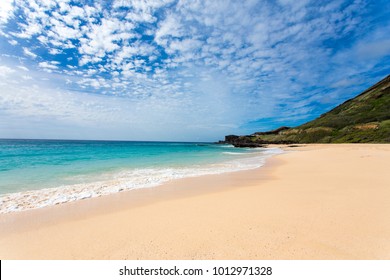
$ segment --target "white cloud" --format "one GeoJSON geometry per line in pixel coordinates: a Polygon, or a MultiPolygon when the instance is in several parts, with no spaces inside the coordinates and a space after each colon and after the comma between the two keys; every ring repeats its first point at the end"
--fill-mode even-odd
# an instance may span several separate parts
{"type": "Polygon", "coordinates": [[[126,16],[126,18],[134,22],[147,22],[151,23],[156,21],[156,17],[153,15],[155,11],[173,2],[173,0],[115,0],[113,4],[113,9],[124,8],[130,8],[131,10],[126,16]]]}
{"type": "MultiPolygon", "coordinates": [[[[210,122],[186,127],[184,123],[191,122],[197,117],[192,114],[194,104],[197,112],[202,106],[188,101],[184,102],[177,99],[161,95],[161,97],[153,99],[125,99],[112,96],[101,96],[67,92],[45,86],[34,86],[23,84],[16,87],[0,87],[2,94],[0,101],[0,108],[8,113],[8,119],[16,118],[24,119],[24,123],[29,123],[33,120],[40,120],[40,123],[46,123],[51,128],[51,123],[56,127],[62,124],[72,125],[74,132],[87,138],[136,139],[153,139],[156,134],[160,135],[160,139],[171,140],[181,131],[186,130],[185,137],[195,136],[200,127],[211,127],[210,122]],[[187,119],[178,119],[176,115],[184,112],[188,115],[187,119]],[[99,130],[90,130],[91,125],[95,126],[99,122],[99,130]],[[155,128],[152,133],[150,129],[157,122],[160,126],[155,128]],[[115,130],[112,129],[112,123],[115,123],[115,130]],[[85,134],[86,129],[89,135],[85,134]]],[[[39,129],[42,138],[52,129],[46,129],[46,133],[39,129]]],[[[95,81],[96,85],[101,85],[103,81],[95,81]]],[[[215,126],[213,131],[221,129],[215,126]]]]}
{"type": "MultiPolygon", "coordinates": [[[[73,19],[83,19],[85,17],[86,13],[84,9],[80,7],[76,6],[71,6],[69,13],[69,14],[72,18],[73,19]]],[[[68,24],[70,25],[69,22],[68,24]]]]}
{"type": "Polygon", "coordinates": [[[49,63],[45,61],[46,62],[41,62],[37,65],[39,65],[39,67],[49,69],[55,70],[58,69],[58,66],[52,64],[54,63],[49,63]]]}
{"type": "Polygon", "coordinates": [[[91,55],[99,58],[104,57],[108,53],[110,53],[120,48],[118,44],[119,41],[128,39],[132,37],[131,31],[134,26],[130,23],[121,23],[118,19],[114,18],[110,19],[103,18],[101,24],[93,24],[83,31],[86,33],[87,38],[80,38],[81,45],[79,48],[79,52],[82,54],[91,55]]]}
{"type": "Polygon", "coordinates": [[[19,43],[15,40],[11,40],[7,41],[12,45],[15,46],[19,43]]]}
{"type": "Polygon", "coordinates": [[[56,55],[62,53],[62,50],[54,48],[50,48],[49,51],[50,54],[52,55],[56,55]]]}
{"type": "Polygon", "coordinates": [[[27,25],[21,24],[20,25],[23,29],[23,31],[19,33],[13,33],[14,36],[24,39],[28,39],[32,38],[32,36],[39,34],[41,34],[42,30],[42,26],[40,23],[36,22],[31,22],[31,23],[27,25]]]}
{"type": "Polygon", "coordinates": [[[133,44],[131,44],[127,46],[123,46],[120,50],[118,50],[113,58],[113,62],[117,65],[121,65],[123,61],[128,58],[132,58],[138,56],[147,56],[151,57],[156,51],[155,47],[149,44],[145,43],[136,42],[133,44]]]}
{"type": "Polygon", "coordinates": [[[56,33],[56,37],[64,41],[68,39],[77,38],[78,38],[80,34],[80,30],[66,26],[64,23],[56,19],[52,18],[50,21],[52,26],[51,30],[56,33]]]}
{"type": "Polygon", "coordinates": [[[17,66],[18,68],[24,71],[29,71],[29,69],[27,67],[23,66],[19,66],[21,65],[17,66]]]}
{"type": "Polygon", "coordinates": [[[14,6],[13,3],[15,1],[11,0],[1,0],[0,3],[0,25],[8,22],[9,18],[11,18],[13,15],[14,6]]]}
{"type": "Polygon", "coordinates": [[[22,78],[25,80],[32,80],[33,78],[31,76],[27,75],[23,75],[22,78]]]}
{"type": "Polygon", "coordinates": [[[155,40],[159,45],[166,46],[168,45],[168,40],[172,37],[179,37],[183,36],[184,32],[183,34],[182,26],[180,22],[175,15],[171,14],[168,14],[165,20],[163,21],[159,24],[159,28],[156,32],[155,36],[155,40]]]}
{"type": "Polygon", "coordinates": [[[15,70],[7,66],[1,65],[0,66],[0,77],[4,77],[2,78],[6,77],[11,74],[15,72],[15,70]]]}
{"type": "Polygon", "coordinates": [[[30,51],[27,47],[23,47],[23,52],[25,55],[30,57],[34,59],[38,56],[37,55],[30,51]]]}

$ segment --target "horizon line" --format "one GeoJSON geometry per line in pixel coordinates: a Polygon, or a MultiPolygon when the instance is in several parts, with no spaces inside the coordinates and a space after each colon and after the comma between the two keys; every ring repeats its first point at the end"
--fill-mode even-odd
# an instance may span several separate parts
{"type": "Polygon", "coordinates": [[[26,141],[30,140],[39,141],[85,141],[106,142],[152,142],[173,143],[215,143],[215,141],[183,141],[163,140],[122,140],[116,139],[112,140],[98,139],[68,139],[38,138],[1,138],[0,136],[0,141],[5,140],[21,140],[26,141]]]}

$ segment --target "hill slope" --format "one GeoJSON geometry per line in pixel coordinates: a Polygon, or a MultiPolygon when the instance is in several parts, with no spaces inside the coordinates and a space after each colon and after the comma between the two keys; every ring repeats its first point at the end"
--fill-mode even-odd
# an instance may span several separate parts
{"type": "Polygon", "coordinates": [[[274,131],[264,132],[259,132],[246,136],[237,136],[231,135],[226,137],[225,141],[236,146],[257,146],[262,144],[279,143],[390,143],[390,75],[354,98],[347,101],[316,119],[294,128],[283,127],[274,131]]]}

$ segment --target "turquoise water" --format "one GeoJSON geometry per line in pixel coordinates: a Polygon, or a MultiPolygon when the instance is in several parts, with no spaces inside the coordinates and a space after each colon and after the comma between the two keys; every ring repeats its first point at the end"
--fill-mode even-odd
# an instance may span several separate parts
{"type": "Polygon", "coordinates": [[[91,197],[129,189],[155,186],[173,179],[248,169],[262,166],[264,157],[278,151],[259,149],[235,149],[228,145],[220,145],[205,143],[144,142],[110,141],[72,141],[50,140],[0,140],[0,211],[6,212],[38,207],[91,197]]]}

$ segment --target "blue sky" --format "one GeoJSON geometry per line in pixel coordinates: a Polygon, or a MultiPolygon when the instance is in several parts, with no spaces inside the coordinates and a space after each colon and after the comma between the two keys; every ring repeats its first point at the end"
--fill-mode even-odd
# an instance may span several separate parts
{"type": "Polygon", "coordinates": [[[113,139],[144,140],[215,141],[227,134],[246,134],[275,128],[282,125],[293,126],[306,122],[357,94],[390,73],[390,1],[312,1],[308,0],[250,1],[228,1],[118,0],[114,1],[24,0],[0,0],[0,138],[113,139]]]}

